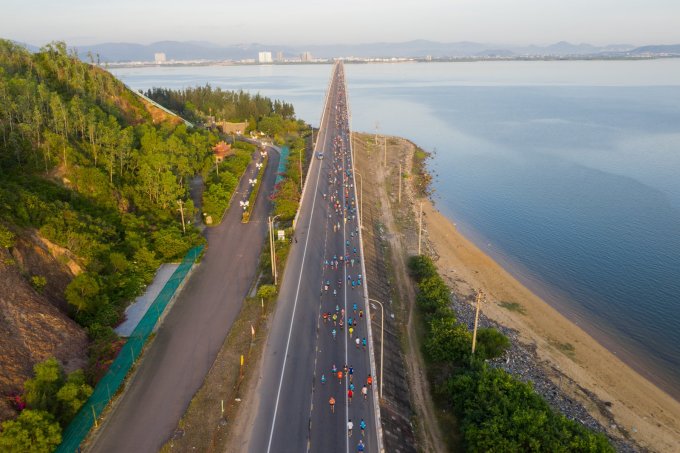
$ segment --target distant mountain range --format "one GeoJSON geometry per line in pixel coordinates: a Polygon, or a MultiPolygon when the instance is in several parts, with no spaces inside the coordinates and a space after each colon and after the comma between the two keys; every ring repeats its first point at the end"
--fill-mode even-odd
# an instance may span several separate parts
{"type": "MultiPolygon", "coordinates": [[[[240,60],[257,58],[259,51],[270,51],[275,58],[277,52],[282,52],[284,58],[298,58],[302,52],[310,52],[314,58],[352,57],[363,58],[379,58],[404,57],[423,58],[429,56],[433,58],[498,57],[565,57],[570,56],[607,57],[626,56],[667,55],[680,56],[680,45],[651,45],[640,47],[628,44],[619,44],[604,46],[595,46],[587,43],[577,44],[562,41],[548,46],[507,46],[464,41],[448,43],[420,40],[392,43],[382,42],[374,43],[301,46],[287,46],[255,43],[231,45],[222,45],[206,42],[189,41],[185,42],[173,41],[162,41],[149,44],[123,43],[106,43],[87,46],[75,46],[83,59],[87,59],[88,53],[99,56],[100,62],[153,61],[155,52],[164,52],[168,60],[240,60]]],[[[32,51],[35,46],[27,46],[32,51]]]]}

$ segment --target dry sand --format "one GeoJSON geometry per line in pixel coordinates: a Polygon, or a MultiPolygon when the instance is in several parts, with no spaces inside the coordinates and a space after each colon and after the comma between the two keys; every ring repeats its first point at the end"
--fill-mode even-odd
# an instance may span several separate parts
{"type": "Polygon", "coordinates": [[[556,366],[576,383],[572,396],[580,401],[612,433],[619,436],[626,433],[642,447],[659,452],[680,452],[680,403],[637,373],[555,309],[524,286],[459,232],[451,221],[438,212],[431,202],[424,200],[423,209],[429,241],[439,257],[437,265],[441,274],[463,294],[471,294],[479,288],[487,295],[482,310],[488,317],[519,332],[523,341],[536,344],[539,357],[556,366]],[[578,385],[592,392],[603,402],[610,402],[611,406],[598,405],[582,391],[578,390],[578,385]],[[520,304],[524,313],[502,307],[500,301],[520,304]],[[612,426],[603,415],[602,411],[610,411],[617,426],[612,426]],[[565,349],[564,345],[572,345],[574,350],[565,349]]]}

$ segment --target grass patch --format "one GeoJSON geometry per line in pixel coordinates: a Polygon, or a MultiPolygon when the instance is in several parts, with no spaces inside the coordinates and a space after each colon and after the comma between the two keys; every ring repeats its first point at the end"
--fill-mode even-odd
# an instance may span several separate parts
{"type": "Polygon", "coordinates": [[[524,306],[519,303],[515,302],[510,302],[504,301],[497,304],[501,307],[513,312],[516,312],[520,314],[524,315],[526,314],[526,310],[524,306]]]}
{"type": "Polygon", "coordinates": [[[570,343],[563,343],[553,339],[549,339],[549,343],[558,350],[571,359],[574,360],[576,355],[575,346],[570,343]]]}

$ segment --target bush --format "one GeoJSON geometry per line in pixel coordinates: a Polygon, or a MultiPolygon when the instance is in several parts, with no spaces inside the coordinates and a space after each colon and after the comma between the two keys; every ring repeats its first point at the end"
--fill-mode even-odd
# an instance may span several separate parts
{"type": "Polygon", "coordinates": [[[64,374],[60,364],[56,359],[52,357],[43,362],[36,364],[33,369],[34,377],[28,380],[24,383],[25,391],[25,400],[29,408],[38,410],[47,411],[53,414],[57,414],[57,401],[56,396],[64,381],[64,374]]]}
{"type": "Polygon", "coordinates": [[[0,247],[6,248],[10,248],[14,246],[15,240],[15,234],[10,231],[4,227],[5,226],[0,225],[0,247]]]}
{"type": "Polygon", "coordinates": [[[277,292],[276,286],[267,284],[263,285],[262,285],[258,288],[257,295],[258,298],[262,298],[268,300],[272,299],[276,296],[277,292]]]}
{"type": "Polygon", "coordinates": [[[61,443],[61,428],[52,415],[45,411],[37,410],[23,410],[17,419],[6,421],[2,424],[2,432],[0,432],[0,451],[8,453],[49,453],[55,450],[57,446],[61,443]]]}
{"type": "Polygon", "coordinates": [[[475,353],[480,359],[484,360],[496,358],[502,356],[509,347],[510,343],[509,339],[503,334],[494,328],[481,328],[477,330],[476,349],[475,353]]]}
{"type": "Polygon", "coordinates": [[[563,452],[614,452],[604,435],[592,433],[577,423],[555,413],[539,395],[535,393],[531,385],[517,380],[503,370],[483,366],[477,370],[464,372],[449,379],[440,389],[440,394],[450,401],[458,416],[464,436],[465,449],[469,451],[494,451],[515,452],[538,451],[563,452]]]}
{"type": "Polygon", "coordinates": [[[31,277],[31,284],[36,291],[41,292],[47,284],[47,280],[44,276],[40,275],[35,275],[31,277]]]}
{"type": "Polygon", "coordinates": [[[410,257],[408,265],[410,270],[417,282],[423,279],[432,277],[438,275],[436,268],[434,264],[430,258],[424,255],[418,255],[410,257]]]}
{"type": "Polygon", "coordinates": [[[427,359],[434,363],[447,364],[461,364],[466,363],[471,352],[471,343],[472,337],[470,333],[463,324],[457,323],[455,319],[450,318],[448,319],[433,319],[429,325],[429,332],[426,340],[424,344],[424,349],[427,359]]]}

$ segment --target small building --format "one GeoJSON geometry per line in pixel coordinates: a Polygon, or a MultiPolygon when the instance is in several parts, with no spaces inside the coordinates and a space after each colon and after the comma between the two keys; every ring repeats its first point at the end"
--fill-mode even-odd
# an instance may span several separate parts
{"type": "Polygon", "coordinates": [[[279,62],[284,62],[284,55],[282,51],[277,51],[276,56],[276,61],[279,62]]]}
{"type": "Polygon", "coordinates": [[[313,60],[311,52],[306,51],[301,54],[300,58],[302,62],[310,62],[313,60]]]}
{"type": "Polygon", "coordinates": [[[212,148],[215,158],[216,162],[221,162],[227,157],[232,154],[232,150],[231,146],[224,141],[220,141],[212,148]]]}
{"type": "Polygon", "coordinates": [[[154,60],[156,64],[161,64],[166,62],[166,54],[163,52],[156,52],[154,55],[154,60]]]}
{"type": "Polygon", "coordinates": [[[271,63],[273,62],[272,58],[272,54],[273,53],[264,51],[258,53],[258,62],[261,63],[271,63]]]}

